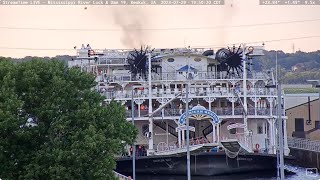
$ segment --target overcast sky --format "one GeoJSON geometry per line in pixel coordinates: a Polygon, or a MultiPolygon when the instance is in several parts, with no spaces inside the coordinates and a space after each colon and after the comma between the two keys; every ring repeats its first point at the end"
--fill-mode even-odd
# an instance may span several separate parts
{"type": "Polygon", "coordinates": [[[320,5],[316,6],[260,6],[258,0],[226,0],[226,5],[220,6],[88,6],[86,10],[83,6],[0,6],[0,56],[22,57],[27,56],[54,56],[60,54],[68,54],[73,55],[77,52],[71,49],[75,46],[79,47],[83,44],[89,43],[91,47],[100,49],[109,48],[132,48],[137,47],[141,44],[150,45],[155,48],[168,48],[189,46],[194,47],[206,46],[211,47],[223,46],[229,44],[246,42],[259,42],[266,41],[265,45],[266,49],[279,49],[289,52],[293,52],[293,44],[295,50],[312,51],[320,49],[320,5]],[[290,23],[222,28],[218,27],[258,24],[297,21],[301,20],[316,20],[297,23],[290,23]],[[111,31],[45,30],[36,30],[39,28],[46,29],[108,29],[111,31]],[[266,42],[272,40],[298,38],[307,36],[319,36],[318,38],[311,38],[271,42],[266,42]],[[67,49],[58,51],[48,50],[26,50],[14,48],[49,49],[67,49]],[[146,30],[130,30],[124,31],[123,28],[140,29],[146,30]],[[31,30],[10,28],[36,28],[31,30]],[[9,30],[2,27],[10,27],[9,30]]]}

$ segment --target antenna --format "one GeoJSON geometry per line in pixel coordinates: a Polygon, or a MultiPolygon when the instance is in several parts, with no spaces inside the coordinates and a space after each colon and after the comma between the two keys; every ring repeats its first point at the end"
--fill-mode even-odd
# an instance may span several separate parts
{"type": "Polygon", "coordinates": [[[292,53],[295,53],[295,44],[293,42],[292,47],[292,53]]]}

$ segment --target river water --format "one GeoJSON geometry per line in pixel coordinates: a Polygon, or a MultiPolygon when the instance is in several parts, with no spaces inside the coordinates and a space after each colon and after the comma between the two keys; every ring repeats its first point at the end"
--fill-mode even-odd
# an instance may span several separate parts
{"type": "MultiPolygon", "coordinates": [[[[234,175],[218,176],[208,177],[204,177],[198,176],[192,177],[192,180],[276,180],[276,172],[256,172],[254,173],[247,173],[234,175]]],[[[285,166],[286,172],[286,180],[320,180],[320,174],[315,174],[310,171],[309,170],[308,172],[306,168],[299,167],[297,166],[287,165],[285,166]]],[[[139,180],[187,180],[186,176],[158,176],[142,175],[137,175],[136,179],[139,180]]]]}

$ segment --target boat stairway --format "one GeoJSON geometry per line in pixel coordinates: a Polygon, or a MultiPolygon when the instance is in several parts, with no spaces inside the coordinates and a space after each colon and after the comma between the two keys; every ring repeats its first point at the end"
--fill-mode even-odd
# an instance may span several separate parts
{"type": "Polygon", "coordinates": [[[227,150],[230,152],[235,153],[236,153],[242,150],[243,151],[247,153],[253,153],[253,151],[242,143],[236,139],[226,139],[228,140],[224,140],[220,141],[221,145],[227,150]]]}

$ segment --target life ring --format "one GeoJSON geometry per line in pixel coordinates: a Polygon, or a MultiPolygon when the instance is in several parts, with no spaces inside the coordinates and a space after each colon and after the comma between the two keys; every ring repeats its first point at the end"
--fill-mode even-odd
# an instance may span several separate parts
{"type": "Polygon", "coordinates": [[[257,151],[258,149],[259,151],[260,145],[258,143],[255,145],[257,151]]]}
{"type": "Polygon", "coordinates": [[[88,54],[89,58],[91,55],[95,55],[95,52],[92,50],[88,50],[88,54]]]}

